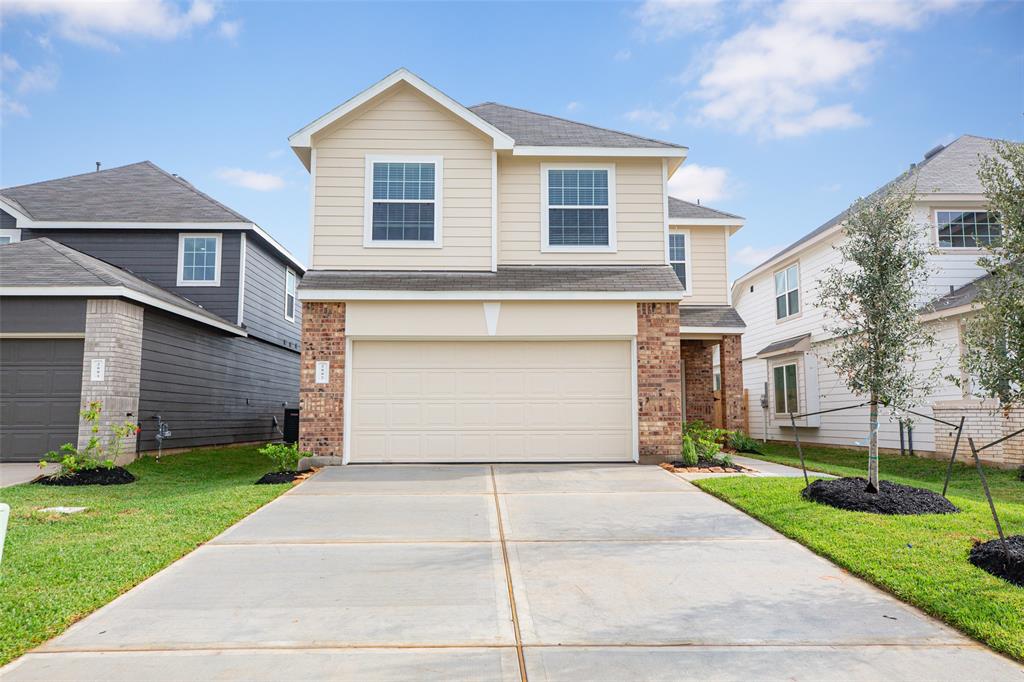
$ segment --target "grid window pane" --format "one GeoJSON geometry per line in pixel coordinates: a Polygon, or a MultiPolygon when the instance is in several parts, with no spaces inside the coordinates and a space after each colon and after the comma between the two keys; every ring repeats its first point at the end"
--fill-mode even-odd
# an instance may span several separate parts
{"type": "Polygon", "coordinates": [[[549,206],[608,206],[608,170],[584,170],[548,170],[548,200],[549,206]]]}
{"type": "Polygon", "coordinates": [[[686,287],[686,263],[673,263],[671,264],[680,282],[683,284],[684,288],[686,287]]]}
{"type": "Polygon", "coordinates": [[[790,316],[799,312],[799,295],[798,291],[794,290],[787,293],[788,305],[788,313],[790,316]]]}
{"type": "Polygon", "coordinates": [[[216,237],[184,237],[183,242],[183,253],[182,258],[183,266],[182,281],[216,281],[217,275],[216,271],[217,241],[216,237]]]}
{"type": "Polygon", "coordinates": [[[776,296],[776,316],[778,320],[798,313],[800,309],[799,298],[799,267],[797,263],[784,270],[776,272],[774,276],[776,296]]]}
{"type": "Polygon", "coordinates": [[[783,294],[786,290],[786,277],[785,272],[780,272],[775,274],[775,287],[776,295],[783,294]]]}
{"type": "Polygon", "coordinates": [[[549,244],[554,245],[564,245],[605,246],[609,244],[608,209],[575,209],[549,208],[549,244]]]}
{"type": "Polygon", "coordinates": [[[1001,225],[996,214],[985,211],[937,211],[938,237],[939,246],[945,248],[974,248],[990,245],[1001,237],[1001,225]]]}
{"type": "Polygon", "coordinates": [[[669,251],[669,258],[670,262],[681,262],[686,260],[685,235],[681,234],[670,234],[669,251]]]}
{"type": "Polygon", "coordinates": [[[783,295],[776,297],[776,307],[777,319],[781,319],[788,316],[787,299],[786,295],[783,295]]]}
{"type": "Polygon", "coordinates": [[[775,412],[780,414],[786,412],[785,405],[785,378],[784,367],[779,366],[774,368],[773,372],[774,386],[775,412]]]}
{"type": "Polygon", "coordinates": [[[433,163],[380,162],[373,164],[373,200],[434,200],[435,170],[433,163]]]}
{"type": "Polygon", "coordinates": [[[436,171],[434,163],[374,162],[373,167],[372,189],[373,197],[371,234],[374,241],[433,241],[435,233],[435,189],[436,171]]]}
{"type": "Polygon", "coordinates": [[[375,202],[373,206],[372,227],[372,240],[423,241],[432,241],[434,237],[434,203],[379,203],[375,202]]]}

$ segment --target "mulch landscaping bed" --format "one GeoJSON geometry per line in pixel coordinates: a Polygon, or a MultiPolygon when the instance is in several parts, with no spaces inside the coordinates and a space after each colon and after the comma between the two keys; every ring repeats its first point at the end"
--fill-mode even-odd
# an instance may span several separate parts
{"type": "Polygon", "coordinates": [[[270,472],[261,477],[255,484],[274,484],[289,483],[307,476],[309,472],[289,470],[287,471],[280,471],[270,472]]]}
{"type": "Polygon", "coordinates": [[[939,494],[929,490],[884,481],[880,481],[880,491],[876,494],[866,492],[867,480],[858,476],[833,479],[825,479],[814,481],[800,493],[806,499],[841,509],[891,515],[941,514],[956,513],[960,510],[939,494]]]}
{"type": "Polygon", "coordinates": [[[122,467],[116,466],[111,468],[101,467],[93,469],[83,470],[65,476],[51,475],[35,479],[33,483],[42,485],[61,486],[104,485],[114,485],[127,484],[136,481],[136,477],[131,473],[122,467]]]}
{"type": "Polygon", "coordinates": [[[689,473],[739,473],[750,470],[734,463],[728,466],[723,463],[722,461],[699,456],[697,466],[687,466],[683,461],[674,461],[670,465],[674,470],[689,473]]]}
{"type": "Polygon", "coordinates": [[[1008,561],[1002,542],[998,539],[975,544],[970,553],[969,559],[972,564],[1019,587],[1024,587],[1024,534],[1006,537],[1006,543],[1009,549],[1010,556],[1008,561]]]}

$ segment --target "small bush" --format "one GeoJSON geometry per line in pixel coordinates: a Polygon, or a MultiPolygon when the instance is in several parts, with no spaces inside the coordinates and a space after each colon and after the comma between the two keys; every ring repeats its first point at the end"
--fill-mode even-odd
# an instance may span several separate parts
{"type": "Polygon", "coordinates": [[[721,444],[730,433],[726,430],[709,427],[702,420],[695,420],[684,425],[684,437],[692,439],[698,457],[713,460],[717,458],[721,449],[721,444]]]}
{"type": "Polygon", "coordinates": [[[102,411],[102,401],[92,401],[80,414],[82,420],[90,425],[91,437],[85,446],[80,450],[71,443],[66,443],[61,446],[59,451],[50,451],[39,463],[39,468],[44,468],[53,461],[59,459],[60,469],[55,476],[59,478],[67,477],[82,471],[104,468],[111,469],[116,466],[116,461],[122,451],[125,439],[139,432],[139,427],[135,424],[127,421],[119,425],[111,425],[111,435],[105,446],[99,436],[99,422],[102,411]]]}
{"type": "Polygon", "coordinates": [[[735,431],[729,436],[728,445],[733,449],[739,452],[751,452],[755,453],[759,452],[757,441],[741,431],[735,431]]]}
{"type": "Polygon", "coordinates": [[[271,443],[259,449],[259,453],[271,459],[275,466],[275,471],[281,472],[288,471],[295,471],[301,458],[311,456],[311,452],[299,451],[297,444],[271,443]]]}
{"type": "Polygon", "coordinates": [[[688,467],[693,467],[698,465],[698,457],[693,439],[688,435],[684,435],[682,439],[681,458],[682,463],[688,467]]]}

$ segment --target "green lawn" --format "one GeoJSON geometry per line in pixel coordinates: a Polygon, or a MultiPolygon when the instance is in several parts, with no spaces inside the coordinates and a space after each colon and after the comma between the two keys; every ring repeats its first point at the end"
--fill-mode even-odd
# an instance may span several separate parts
{"type": "MultiPolygon", "coordinates": [[[[997,536],[976,472],[962,466],[955,471],[949,499],[964,511],[955,515],[886,516],[844,511],[803,500],[799,495],[804,486],[802,479],[737,477],[699,480],[696,485],[742,510],[839,565],[1005,654],[1024,661],[1024,590],[992,576],[968,563],[967,556],[974,539],[988,540],[997,536]]],[[[986,469],[1004,528],[1010,534],[1024,533],[1024,483],[1015,478],[1016,473],[986,469]]],[[[907,457],[883,456],[880,465],[882,478],[941,491],[944,474],[944,463],[907,457]]],[[[807,448],[808,465],[818,470],[841,475],[863,475],[867,456],[862,452],[822,448],[807,448]]],[[[766,459],[786,464],[799,463],[794,447],[768,445],[766,459]]]]}
{"type": "Polygon", "coordinates": [[[78,620],[134,586],[288,489],[290,485],[252,485],[259,477],[273,467],[251,447],[196,450],[164,457],[159,463],[147,457],[127,467],[139,478],[134,484],[112,486],[53,487],[28,484],[0,489],[0,500],[11,505],[11,516],[0,574],[0,665],[59,633],[78,620]],[[51,506],[88,506],[89,511],[69,516],[42,514],[37,510],[51,506]]]}

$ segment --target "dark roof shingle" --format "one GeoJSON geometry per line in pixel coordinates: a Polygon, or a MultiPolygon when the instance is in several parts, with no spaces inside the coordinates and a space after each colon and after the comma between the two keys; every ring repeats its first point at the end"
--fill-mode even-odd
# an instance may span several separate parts
{"type": "Polygon", "coordinates": [[[741,328],[747,326],[733,306],[692,306],[682,305],[680,309],[680,327],[718,327],[741,328]]]}
{"type": "Polygon", "coordinates": [[[799,336],[781,340],[772,343],[759,351],[756,355],[761,355],[786,350],[797,347],[803,342],[810,339],[810,333],[799,336]]]}
{"type": "Polygon", "coordinates": [[[710,208],[702,205],[689,202],[670,196],[668,198],[670,218],[691,219],[700,219],[707,218],[718,219],[725,218],[729,219],[746,220],[740,216],[726,212],[710,208]]]}

